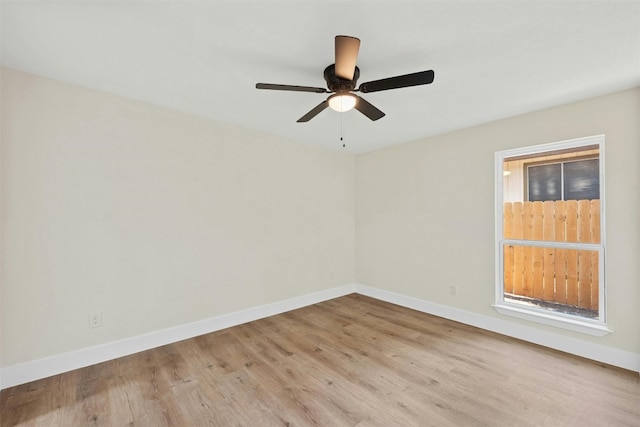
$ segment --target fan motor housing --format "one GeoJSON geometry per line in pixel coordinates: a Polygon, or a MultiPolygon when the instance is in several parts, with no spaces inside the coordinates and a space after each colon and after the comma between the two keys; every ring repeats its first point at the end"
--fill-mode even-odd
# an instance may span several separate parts
{"type": "Polygon", "coordinates": [[[356,86],[359,75],[359,69],[356,65],[354,72],[353,79],[349,80],[338,77],[335,73],[335,63],[325,68],[324,73],[324,78],[327,83],[328,89],[333,92],[345,92],[354,90],[356,86]]]}

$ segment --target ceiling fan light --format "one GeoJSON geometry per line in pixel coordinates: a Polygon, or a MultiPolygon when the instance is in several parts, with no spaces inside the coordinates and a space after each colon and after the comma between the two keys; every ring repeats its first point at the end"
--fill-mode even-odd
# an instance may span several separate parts
{"type": "Polygon", "coordinates": [[[357,100],[355,96],[349,93],[340,93],[331,95],[328,99],[329,106],[334,110],[338,112],[345,112],[351,110],[356,104],[357,100]]]}

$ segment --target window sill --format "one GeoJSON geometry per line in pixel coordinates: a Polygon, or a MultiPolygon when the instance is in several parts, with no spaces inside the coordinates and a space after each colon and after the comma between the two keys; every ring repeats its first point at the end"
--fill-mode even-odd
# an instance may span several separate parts
{"type": "Polygon", "coordinates": [[[496,311],[503,315],[514,317],[573,331],[594,336],[604,336],[612,332],[606,325],[572,318],[564,317],[552,314],[538,312],[508,305],[498,304],[492,305],[496,311]]]}

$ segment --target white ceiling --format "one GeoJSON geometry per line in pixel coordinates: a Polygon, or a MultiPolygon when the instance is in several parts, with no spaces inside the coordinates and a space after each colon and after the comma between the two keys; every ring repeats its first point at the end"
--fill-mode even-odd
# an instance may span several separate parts
{"type": "Polygon", "coordinates": [[[2,64],[9,67],[226,122],[230,122],[308,144],[341,149],[340,136],[342,131],[348,152],[359,153],[640,85],[640,1],[401,1],[161,1],[2,1],[0,5],[2,64]],[[255,90],[255,82],[324,86],[323,69],[333,62],[334,35],[354,35],[362,40],[358,63],[362,82],[429,69],[436,71],[434,84],[368,94],[362,96],[387,114],[374,123],[355,110],[341,114],[328,109],[306,124],[295,121],[327,96],[322,94],[255,90]]]}

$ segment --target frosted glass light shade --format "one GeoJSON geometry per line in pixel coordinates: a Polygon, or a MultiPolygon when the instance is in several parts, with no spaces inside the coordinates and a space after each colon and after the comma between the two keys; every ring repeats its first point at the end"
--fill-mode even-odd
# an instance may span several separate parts
{"type": "Polygon", "coordinates": [[[328,99],[329,106],[334,110],[340,112],[345,112],[350,110],[355,107],[356,102],[356,98],[354,95],[347,93],[340,94],[331,95],[328,99]]]}

